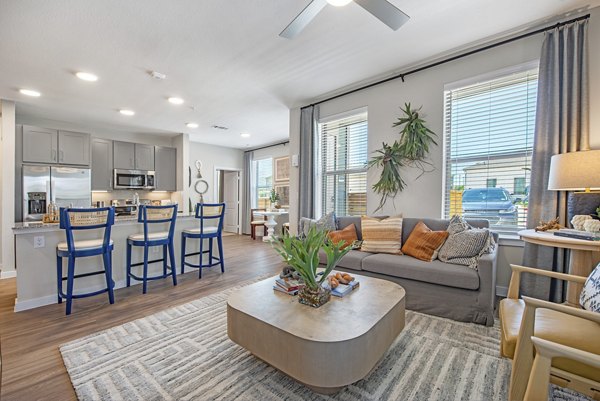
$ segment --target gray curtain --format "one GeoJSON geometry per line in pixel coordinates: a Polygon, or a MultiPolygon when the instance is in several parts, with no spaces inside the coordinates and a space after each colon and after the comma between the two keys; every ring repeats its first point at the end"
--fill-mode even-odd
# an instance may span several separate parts
{"type": "MultiPolygon", "coordinates": [[[[560,216],[562,225],[566,227],[567,205],[567,193],[547,190],[551,155],[589,149],[588,119],[589,115],[588,82],[587,19],[547,31],[542,47],[540,62],[535,135],[532,160],[531,180],[527,221],[528,228],[532,228],[539,224],[540,220],[548,220],[560,216]]],[[[523,265],[561,272],[568,272],[568,252],[555,248],[534,245],[525,243],[523,265]]],[[[523,294],[556,302],[563,302],[566,289],[562,282],[532,275],[523,275],[521,290],[523,294]]]]}
{"type": "Polygon", "coordinates": [[[315,208],[315,175],[314,168],[316,160],[315,155],[315,143],[317,132],[317,127],[319,116],[319,105],[306,107],[301,109],[300,130],[299,172],[299,217],[305,217],[314,218],[315,208]]]}
{"type": "Polygon", "coordinates": [[[250,210],[252,207],[251,174],[251,170],[254,152],[248,151],[244,153],[244,158],[243,163],[244,167],[243,178],[243,184],[244,182],[242,197],[243,206],[242,215],[242,234],[250,234],[250,221],[251,215],[250,210]]]}

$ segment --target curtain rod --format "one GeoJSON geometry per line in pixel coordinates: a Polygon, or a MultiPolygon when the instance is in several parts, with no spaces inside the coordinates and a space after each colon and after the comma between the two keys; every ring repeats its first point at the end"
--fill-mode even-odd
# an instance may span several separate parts
{"type": "Polygon", "coordinates": [[[401,79],[404,83],[404,77],[453,61],[506,44],[532,36],[569,24],[580,21],[585,20],[590,18],[590,13],[582,16],[548,26],[491,44],[475,49],[420,67],[362,86],[330,97],[300,108],[302,109],[317,105],[360,91],[391,81],[398,79],[401,79]]]}
{"type": "Polygon", "coordinates": [[[285,145],[289,143],[289,140],[285,141],[283,141],[278,143],[270,144],[272,145],[267,145],[260,147],[249,149],[244,151],[244,153],[250,152],[254,151],[268,148],[283,145],[285,145]]]}

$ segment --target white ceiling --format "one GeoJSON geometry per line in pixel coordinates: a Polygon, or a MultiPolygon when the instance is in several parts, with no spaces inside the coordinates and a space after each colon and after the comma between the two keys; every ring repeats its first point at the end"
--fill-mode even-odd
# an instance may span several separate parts
{"type": "Polygon", "coordinates": [[[289,108],[305,104],[326,93],[507,31],[591,4],[598,5],[600,0],[390,0],[412,18],[396,33],[354,3],[340,9],[328,5],[299,36],[292,40],[280,38],[278,33],[308,4],[309,0],[44,0],[1,0],[0,8],[0,98],[17,100],[18,119],[34,118],[66,121],[89,127],[148,133],[189,133],[194,141],[240,148],[279,141],[288,138],[289,108]],[[79,81],[72,73],[79,70],[95,72],[101,79],[94,83],[79,81]],[[43,93],[41,98],[30,98],[18,93],[18,88],[33,88],[43,93]],[[181,106],[173,106],[165,100],[170,96],[180,96],[187,102],[181,106]],[[154,80],[148,74],[152,69],[168,75],[165,81],[154,80]],[[116,111],[121,108],[131,108],[137,112],[134,117],[124,117],[116,111]],[[185,122],[199,122],[197,130],[186,129],[185,122]],[[229,127],[227,131],[213,130],[213,124],[229,127]],[[251,133],[251,138],[240,138],[241,131],[251,133]]]}

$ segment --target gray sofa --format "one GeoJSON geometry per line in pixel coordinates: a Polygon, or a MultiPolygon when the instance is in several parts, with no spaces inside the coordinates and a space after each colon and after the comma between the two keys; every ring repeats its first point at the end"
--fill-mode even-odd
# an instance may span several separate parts
{"type": "MultiPolygon", "coordinates": [[[[436,260],[429,262],[422,261],[406,255],[377,254],[353,250],[343,257],[336,268],[337,270],[390,280],[399,284],[406,290],[406,309],[466,322],[471,322],[491,326],[494,322],[494,311],[497,250],[497,245],[492,253],[483,255],[479,260],[478,271],[463,265],[446,263],[436,260]]],[[[449,220],[435,219],[403,218],[402,239],[404,243],[418,222],[422,221],[433,230],[447,230],[449,220]]],[[[339,230],[351,224],[356,224],[358,238],[362,239],[360,217],[339,217],[336,222],[339,230]]],[[[488,220],[467,220],[474,227],[482,228],[490,226],[488,220]]],[[[321,254],[321,263],[325,263],[324,254],[321,254]]],[[[498,238],[494,233],[496,243],[498,238]]]]}

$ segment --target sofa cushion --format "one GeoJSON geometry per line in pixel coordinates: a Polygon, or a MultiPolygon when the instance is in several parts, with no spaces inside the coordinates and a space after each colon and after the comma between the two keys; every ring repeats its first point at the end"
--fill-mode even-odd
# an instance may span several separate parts
{"type": "Polygon", "coordinates": [[[362,241],[361,250],[367,252],[372,252],[396,254],[401,254],[402,236],[402,216],[395,216],[383,219],[372,217],[363,216],[361,219],[362,234],[363,236],[362,241]]]}
{"type": "MultiPolygon", "coordinates": [[[[356,250],[350,250],[347,254],[342,257],[337,266],[349,269],[358,271],[362,270],[362,260],[369,256],[373,254],[356,250]]],[[[327,262],[326,254],[321,250],[319,252],[319,260],[321,264],[326,264],[327,262]]]]}
{"type": "Polygon", "coordinates": [[[417,258],[417,259],[430,262],[436,259],[438,250],[444,243],[448,236],[448,232],[444,230],[440,231],[433,231],[422,221],[417,224],[404,244],[402,248],[402,253],[417,258]]]}
{"type": "Polygon", "coordinates": [[[494,242],[493,237],[488,229],[473,228],[467,221],[460,216],[456,215],[450,220],[448,228],[449,237],[439,251],[439,259],[444,262],[466,265],[474,269],[477,269],[478,260],[482,254],[490,252],[494,247],[494,242]]]}
{"type": "MultiPolygon", "coordinates": [[[[357,235],[359,240],[362,240],[361,216],[343,216],[337,217],[336,221],[338,229],[342,229],[352,224],[354,224],[356,228],[357,235]]],[[[379,219],[384,219],[390,216],[373,216],[379,219]]]]}
{"type": "MultiPolygon", "coordinates": [[[[431,230],[436,231],[447,230],[449,224],[449,220],[445,219],[427,218],[423,218],[405,217],[403,220],[403,233],[402,235],[403,241],[406,241],[414,228],[420,221],[424,222],[431,230]]],[[[467,222],[471,227],[478,228],[489,228],[489,221],[484,219],[468,219],[467,222]]]]}
{"type": "Polygon", "coordinates": [[[330,242],[336,244],[343,241],[342,249],[343,249],[351,245],[354,241],[358,240],[355,224],[352,224],[340,230],[335,231],[331,231],[327,234],[330,242]]]}
{"type": "Polygon", "coordinates": [[[333,231],[337,229],[335,214],[334,212],[330,212],[317,220],[304,217],[300,218],[298,231],[300,235],[306,237],[311,227],[315,227],[320,230],[333,231]]]}
{"type": "Polygon", "coordinates": [[[473,290],[479,289],[479,276],[476,270],[471,269],[466,266],[446,263],[436,260],[432,262],[425,262],[406,255],[374,254],[365,258],[362,262],[362,269],[366,271],[402,278],[415,280],[452,287],[473,290]]]}

